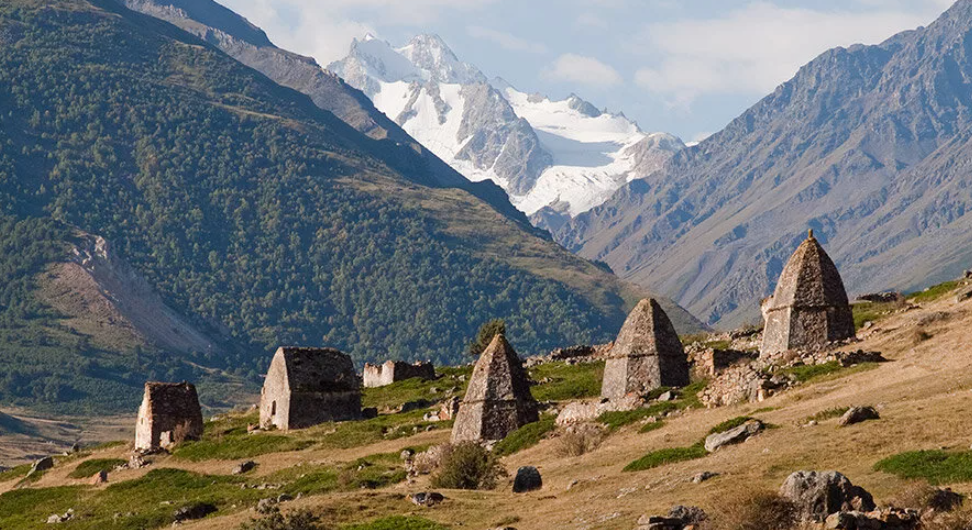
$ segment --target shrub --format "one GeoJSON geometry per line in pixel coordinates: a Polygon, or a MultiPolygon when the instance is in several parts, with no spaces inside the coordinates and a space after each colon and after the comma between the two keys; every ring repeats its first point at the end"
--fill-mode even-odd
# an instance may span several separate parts
{"type": "Polygon", "coordinates": [[[320,528],[317,524],[319,519],[307,510],[298,510],[283,516],[278,507],[273,507],[271,511],[264,517],[240,525],[240,530],[319,530],[320,528]]]}
{"type": "Polygon", "coordinates": [[[487,322],[481,326],[476,338],[469,346],[469,354],[477,357],[483,353],[495,336],[506,333],[506,326],[505,321],[499,319],[495,319],[487,322]]]}
{"type": "Polygon", "coordinates": [[[604,431],[596,425],[588,424],[579,424],[568,428],[559,438],[558,453],[562,456],[573,457],[580,456],[594,450],[600,445],[604,437],[604,431]]]}
{"type": "Polygon", "coordinates": [[[705,457],[708,453],[705,449],[703,442],[699,442],[691,446],[675,448],[667,448],[651,452],[637,460],[632,462],[625,467],[622,471],[629,472],[633,472],[646,470],[655,468],[666,464],[687,461],[705,457]]]}
{"type": "Polygon", "coordinates": [[[478,444],[471,442],[466,442],[457,445],[446,446],[442,456],[442,464],[437,474],[432,477],[432,486],[438,488],[475,490],[480,489],[491,489],[495,487],[498,478],[505,475],[505,471],[499,463],[494,455],[478,444]]]}
{"type": "Polygon", "coordinates": [[[547,416],[540,419],[540,421],[528,424],[512,432],[494,447],[493,454],[498,457],[507,456],[536,445],[550,432],[556,428],[556,418],[552,416],[547,416]]]}
{"type": "Polygon", "coordinates": [[[728,495],[715,504],[718,508],[711,518],[711,530],[791,530],[796,525],[798,518],[796,507],[791,502],[781,498],[778,494],[766,491],[748,492],[744,487],[741,492],[728,495]]]}

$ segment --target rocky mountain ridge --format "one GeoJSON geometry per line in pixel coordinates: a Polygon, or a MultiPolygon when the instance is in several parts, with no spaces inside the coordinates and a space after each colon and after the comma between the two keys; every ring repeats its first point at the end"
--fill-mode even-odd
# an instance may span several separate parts
{"type": "Polygon", "coordinates": [[[758,299],[769,294],[786,256],[799,244],[807,228],[813,228],[840,268],[850,291],[859,293],[888,288],[912,290],[958,274],[972,256],[969,250],[970,209],[968,160],[972,123],[972,65],[966,43],[972,32],[972,1],[961,0],[929,27],[898,34],[881,44],[829,50],[800,70],[798,74],[715,135],[677,154],[663,170],[627,185],[609,201],[556,230],[557,240],[584,256],[607,261],[618,274],[668,294],[710,323],[731,326],[757,319],[758,299]]]}

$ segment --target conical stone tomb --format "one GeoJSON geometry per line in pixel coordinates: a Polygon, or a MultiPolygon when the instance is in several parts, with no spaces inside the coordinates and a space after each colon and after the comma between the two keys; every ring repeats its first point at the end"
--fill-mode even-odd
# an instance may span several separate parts
{"type": "Polygon", "coordinates": [[[760,353],[764,358],[790,350],[810,351],[819,349],[831,342],[846,339],[856,335],[851,307],[838,269],[813,235],[812,229],[807,240],[798,247],[784,268],[773,296],[763,301],[762,308],[765,323],[760,353]]]}
{"type": "Polygon", "coordinates": [[[461,404],[452,430],[451,441],[455,443],[471,441],[479,442],[501,440],[509,433],[526,424],[539,421],[537,404],[531,394],[527,375],[516,352],[503,335],[497,335],[483,353],[476,364],[464,399],[461,404]]]}
{"type": "Polygon", "coordinates": [[[619,399],[631,394],[641,395],[662,386],[681,387],[689,384],[689,367],[687,357],[677,334],[668,316],[654,298],[641,301],[629,315],[608,355],[602,385],[602,398],[619,399]]]}

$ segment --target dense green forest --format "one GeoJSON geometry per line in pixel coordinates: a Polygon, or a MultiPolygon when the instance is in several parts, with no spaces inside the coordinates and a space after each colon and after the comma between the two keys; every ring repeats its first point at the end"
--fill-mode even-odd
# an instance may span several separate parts
{"type": "Polygon", "coordinates": [[[0,5],[0,236],[0,280],[0,404],[72,403],[106,409],[131,407],[140,397],[130,393],[147,377],[178,379],[196,375],[178,359],[163,352],[97,352],[84,339],[57,326],[57,315],[31,297],[33,276],[62,252],[73,227],[102,236],[155,287],[167,303],[226,344],[227,355],[196,354],[189,360],[255,381],[269,361],[269,352],[279,344],[330,345],[351,353],[357,361],[392,358],[459,362],[481,323],[500,317],[507,322],[511,342],[525,354],[561,346],[610,340],[634,300],[622,282],[542,240],[463,191],[423,187],[383,163],[381,144],[363,137],[301,95],[281,87],[166,24],[128,12],[110,2],[12,0],[0,5]]]}

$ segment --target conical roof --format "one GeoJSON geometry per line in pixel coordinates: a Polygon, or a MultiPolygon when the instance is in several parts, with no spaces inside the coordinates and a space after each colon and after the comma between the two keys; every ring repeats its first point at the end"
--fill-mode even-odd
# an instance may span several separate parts
{"type": "Polygon", "coordinates": [[[482,354],[473,371],[464,401],[468,402],[498,400],[532,399],[528,380],[517,353],[502,334],[496,336],[482,354]]]}
{"type": "Polygon", "coordinates": [[[784,268],[769,307],[770,310],[785,307],[809,308],[830,307],[841,307],[849,305],[848,298],[838,269],[814,236],[811,230],[806,241],[799,246],[784,268]]]}
{"type": "Polygon", "coordinates": [[[667,356],[684,356],[684,350],[673,325],[667,315],[655,299],[651,298],[641,301],[631,312],[622,327],[613,347],[609,353],[608,357],[667,356]]]}

